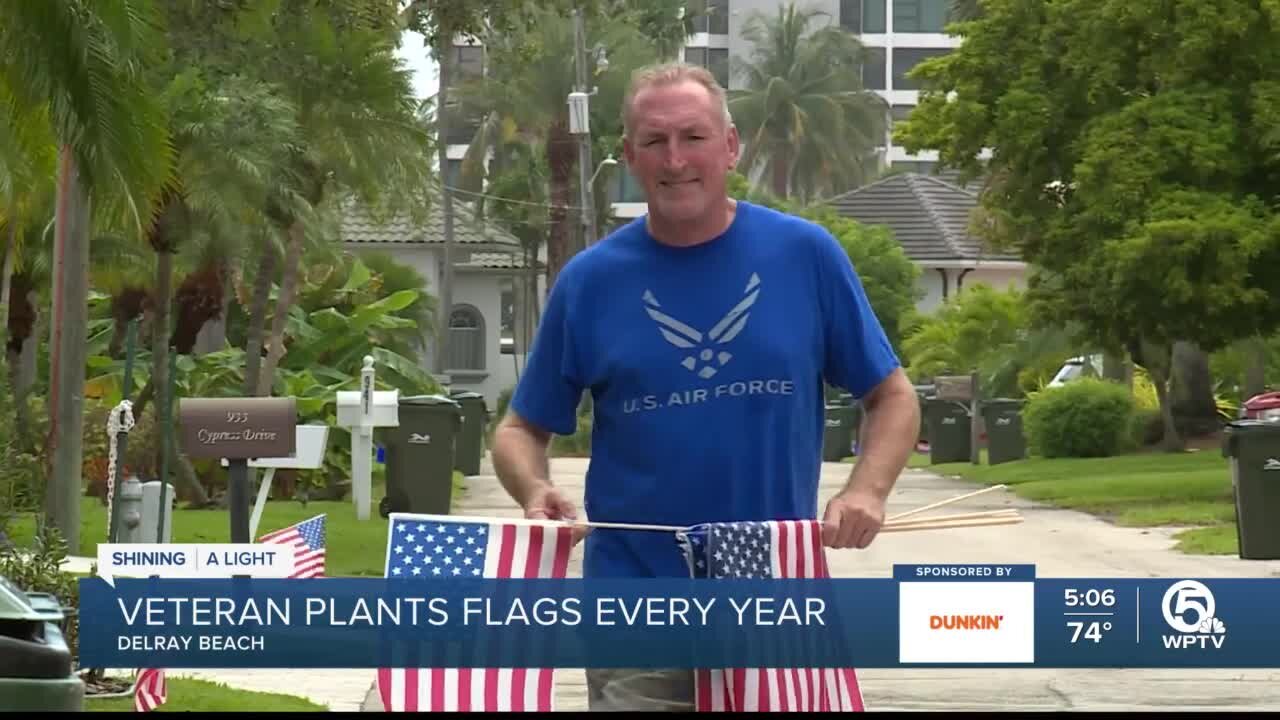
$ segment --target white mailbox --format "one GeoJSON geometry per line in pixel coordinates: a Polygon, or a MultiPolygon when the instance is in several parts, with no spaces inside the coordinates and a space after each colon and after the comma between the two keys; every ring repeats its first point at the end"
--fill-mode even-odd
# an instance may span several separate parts
{"type": "MultiPolygon", "coordinates": [[[[399,390],[373,391],[368,425],[374,427],[391,427],[398,426],[399,390]]],[[[338,426],[352,428],[359,427],[363,424],[364,410],[362,399],[364,394],[362,391],[338,391],[337,396],[337,415],[336,419],[338,426]]]]}
{"type": "Polygon", "coordinates": [[[337,425],[351,429],[352,449],[352,492],[358,519],[365,520],[370,518],[373,444],[373,428],[378,427],[395,427],[399,425],[398,418],[399,390],[375,391],[373,357],[365,355],[360,377],[360,391],[338,391],[337,396],[337,425]]]}

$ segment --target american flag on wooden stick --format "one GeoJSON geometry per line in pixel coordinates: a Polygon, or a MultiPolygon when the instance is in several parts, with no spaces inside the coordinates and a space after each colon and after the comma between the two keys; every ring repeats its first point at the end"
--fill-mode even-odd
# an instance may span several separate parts
{"type": "Polygon", "coordinates": [[[148,712],[155,709],[167,701],[167,687],[164,669],[143,669],[138,672],[134,687],[134,708],[136,712],[148,712]]]}
{"type": "Polygon", "coordinates": [[[260,538],[261,543],[282,545],[292,549],[294,556],[294,568],[289,578],[315,578],[324,577],[326,561],[326,515],[322,514],[267,534],[260,538]]]}
{"type": "MultiPolygon", "coordinates": [[[[444,582],[459,578],[494,578],[565,579],[573,545],[570,527],[559,523],[520,519],[484,519],[392,513],[390,520],[385,577],[425,582],[444,582]]],[[[375,680],[385,711],[482,712],[526,711],[546,712],[554,710],[554,670],[547,668],[380,668],[375,680]]]]}
{"type": "MultiPolygon", "coordinates": [[[[822,523],[816,520],[789,520],[782,521],[707,523],[676,534],[694,578],[780,578],[813,579],[830,577],[822,541],[822,523]]],[[[851,668],[728,668],[695,670],[696,710],[730,712],[759,711],[861,711],[865,709],[855,670],[851,668]]]]}

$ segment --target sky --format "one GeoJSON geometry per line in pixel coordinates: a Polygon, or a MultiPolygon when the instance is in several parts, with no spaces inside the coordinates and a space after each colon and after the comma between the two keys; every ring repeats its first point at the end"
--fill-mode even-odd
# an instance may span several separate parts
{"type": "Polygon", "coordinates": [[[438,68],[424,44],[422,35],[412,31],[406,31],[403,35],[402,42],[397,53],[414,73],[414,79],[413,83],[415,96],[419,99],[429,97],[435,94],[438,88],[438,68]]]}

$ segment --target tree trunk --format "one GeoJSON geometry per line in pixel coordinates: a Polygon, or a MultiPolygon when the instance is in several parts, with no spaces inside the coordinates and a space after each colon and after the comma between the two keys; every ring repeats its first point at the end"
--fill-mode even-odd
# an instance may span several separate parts
{"type": "MultiPolygon", "coordinates": [[[[172,292],[173,254],[165,250],[161,250],[156,253],[156,276],[154,322],[154,329],[152,335],[152,378],[148,384],[158,389],[162,398],[169,387],[170,313],[172,292]]],[[[156,410],[157,419],[162,416],[162,403],[158,403],[156,410]]],[[[159,467],[160,452],[155,455],[159,467]]],[[[170,408],[173,399],[169,398],[170,408]]],[[[141,417],[140,411],[135,417],[141,417]]]]}
{"type": "Polygon", "coordinates": [[[279,292],[272,320],[271,334],[267,346],[267,355],[263,361],[258,382],[256,396],[267,396],[271,395],[275,371],[285,352],[284,339],[289,313],[294,301],[300,273],[299,267],[305,238],[305,230],[302,222],[296,219],[287,230],[289,240],[286,250],[279,292]]]}
{"type": "Polygon", "coordinates": [[[82,493],[84,380],[85,376],[90,228],[89,198],[80,178],[73,154],[68,147],[62,147],[58,184],[52,276],[53,290],[49,368],[49,405],[50,429],[46,447],[51,466],[46,497],[46,514],[73,552],[78,552],[80,545],[80,522],[79,501],[82,493]]]}
{"type": "Polygon", "coordinates": [[[193,354],[200,355],[219,351],[225,347],[229,306],[228,299],[232,294],[233,275],[223,264],[223,283],[219,300],[221,311],[217,316],[208,320],[198,332],[193,354]]]}
{"type": "Polygon", "coordinates": [[[1131,364],[1126,356],[1122,354],[1112,354],[1108,353],[1104,355],[1103,364],[1103,377],[1108,380],[1123,383],[1132,388],[1132,373],[1131,364]]]}
{"type": "Polygon", "coordinates": [[[1245,341],[1244,350],[1246,361],[1242,401],[1265,392],[1265,373],[1267,362],[1267,345],[1265,339],[1259,334],[1245,341]]]}
{"type": "Polygon", "coordinates": [[[569,243],[573,231],[568,210],[573,203],[571,198],[572,176],[576,159],[576,143],[569,133],[567,117],[561,116],[550,126],[546,146],[546,153],[549,172],[549,223],[550,233],[547,239],[547,292],[553,287],[556,279],[569,258],[569,243]]]}
{"type": "Polygon", "coordinates": [[[5,321],[0,323],[0,348],[7,347],[9,339],[8,333],[9,303],[12,286],[14,259],[16,252],[17,228],[16,213],[11,210],[9,214],[9,227],[3,255],[2,266],[0,266],[0,317],[5,321]]]}
{"type": "Polygon", "coordinates": [[[789,160],[786,153],[780,150],[775,155],[770,163],[771,183],[772,190],[778,199],[784,199],[788,198],[789,160]]]}
{"type": "Polygon", "coordinates": [[[247,396],[256,396],[260,368],[262,359],[261,354],[266,315],[275,268],[275,255],[270,238],[263,236],[263,251],[258,273],[255,279],[254,292],[249,314],[249,326],[247,330],[246,345],[244,385],[243,393],[247,396]]]}
{"type": "Polygon", "coordinates": [[[188,458],[178,449],[178,443],[175,436],[169,444],[170,461],[176,466],[175,481],[175,486],[185,490],[191,497],[190,506],[197,508],[207,507],[211,505],[211,501],[188,458]]]}
{"type": "Polygon", "coordinates": [[[1184,436],[1201,436],[1215,432],[1220,427],[1208,355],[1192,342],[1178,341],[1173,344],[1172,354],[1171,395],[1173,416],[1184,436]]]}
{"type": "Polygon", "coordinates": [[[1130,355],[1134,362],[1146,368],[1158,397],[1164,428],[1162,443],[1163,449],[1170,452],[1180,452],[1186,447],[1174,419],[1172,396],[1170,389],[1173,366],[1172,359],[1172,349],[1169,345],[1152,343],[1139,338],[1130,344],[1130,355]]]}

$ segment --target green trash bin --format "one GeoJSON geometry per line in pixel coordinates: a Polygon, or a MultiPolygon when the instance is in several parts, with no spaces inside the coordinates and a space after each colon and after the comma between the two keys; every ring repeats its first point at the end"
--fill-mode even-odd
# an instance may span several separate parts
{"type": "Polygon", "coordinates": [[[1280,421],[1238,420],[1227,425],[1223,441],[1223,454],[1230,459],[1233,494],[1234,498],[1239,551],[1239,557],[1243,559],[1266,560],[1280,559],[1280,524],[1275,519],[1280,516],[1280,421]]]}
{"type": "Polygon", "coordinates": [[[441,395],[400,397],[398,409],[399,426],[375,428],[378,442],[385,447],[386,495],[380,503],[380,512],[384,518],[395,512],[449,515],[452,496],[452,475],[455,465],[455,443],[463,422],[461,407],[458,402],[441,395]]]}
{"type": "Polygon", "coordinates": [[[480,467],[484,452],[484,438],[489,419],[489,412],[482,394],[471,391],[451,393],[450,398],[459,403],[462,413],[463,423],[455,443],[455,457],[454,468],[465,475],[472,476],[480,474],[480,467]]]}
{"type": "Polygon", "coordinates": [[[24,592],[6,579],[0,576],[0,710],[37,712],[42,711],[83,712],[84,684],[74,672],[72,655],[60,625],[66,617],[57,597],[44,593],[24,592]]]}
{"type": "Polygon", "coordinates": [[[988,464],[993,465],[1024,459],[1026,455],[1026,443],[1022,425],[1021,414],[1024,400],[1002,398],[983,401],[981,410],[987,435],[988,455],[988,464]]]}
{"type": "Polygon", "coordinates": [[[955,462],[966,462],[971,460],[971,420],[968,407],[963,402],[930,398],[926,405],[931,464],[955,462]]]}
{"type": "Polygon", "coordinates": [[[850,406],[835,404],[826,404],[825,409],[825,417],[823,441],[823,461],[837,462],[850,455],[852,442],[851,431],[850,406]]]}

